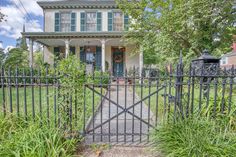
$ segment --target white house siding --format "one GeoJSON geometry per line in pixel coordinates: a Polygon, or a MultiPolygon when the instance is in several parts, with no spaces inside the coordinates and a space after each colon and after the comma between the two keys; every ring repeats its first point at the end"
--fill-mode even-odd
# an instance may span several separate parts
{"type": "MultiPolygon", "coordinates": [[[[108,12],[112,10],[104,9],[97,10],[95,9],[88,10],[74,9],[46,9],[44,10],[45,16],[45,32],[54,32],[55,22],[55,13],[58,12],[67,12],[65,11],[71,12],[75,12],[77,15],[76,31],[79,32],[80,30],[80,14],[81,12],[94,11],[98,11],[102,13],[102,31],[108,31],[108,12]]],[[[120,11],[116,9],[112,11],[120,11]]]]}
{"type": "Polygon", "coordinates": [[[44,62],[48,63],[52,65],[54,61],[53,60],[54,56],[52,52],[53,52],[53,47],[50,47],[44,46],[44,51],[43,49],[44,53],[43,52],[44,56],[44,62]]]}
{"type": "Polygon", "coordinates": [[[53,10],[49,9],[51,10],[47,9],[49,10],[44,10],[45,18],[44,16],[45,20],[44,18],[45,22],[45,23],[44,27],[45,25],[44,31],[47,32],[54,32],[54,28],[55,22],[54,24],[55,14],[56,10],[53,10]]]}
{"type": "Polygon", "coordinates": [[[139,52],[133,52],[134,47],[133,46],[130,46],[126,47],[126,56],[125,60],[126,62],[126,66],[127,70],[129,70],[133,68],[135,66],[137,68],[139,68],[140,59],[139,56],[139,52]]]}

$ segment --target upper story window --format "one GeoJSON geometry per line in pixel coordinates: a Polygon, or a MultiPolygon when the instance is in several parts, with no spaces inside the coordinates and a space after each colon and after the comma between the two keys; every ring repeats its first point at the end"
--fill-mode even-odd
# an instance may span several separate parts
{"type": "Polygon", "coordinates": [[[71,32],[76,31],[76,13],[66,12],[62,12],[60,13],[55,13],[55,32],[71,32]]]}
{"type": "Polygon", "coordinates": [[[114,12],[113,15],[113,21],[114,19],[113,24],[113,30],[116,31],[122,31],[123,29],[123,17],[122,13],[118,12],[114,12]]]}
{"type": "Polygon", "coordinates": [[[119,31],[128,30],[128,18],[129,20],[128,16],[124,15],[120,12],[108,12],[108,31],[119,31]]]}
{"type": "Polygon", "coordinates": [[[81,31],[101,31],[102,29],[102,19],[101,12],[81,12],[81,31]]]}
{"type": "Polygon", "coordinates": [[[86,30],[89,31],[96,31],[97,30],[96,25],[97,25],[96,16],[96,12],[88,12],[90,13],[86,13],[86,30]]]}

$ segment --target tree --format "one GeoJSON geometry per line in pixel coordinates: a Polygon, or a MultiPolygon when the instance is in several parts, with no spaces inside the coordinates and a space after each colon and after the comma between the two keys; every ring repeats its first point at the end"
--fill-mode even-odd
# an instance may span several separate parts
{"type": "Polygon", "coordinates": [[[6,17],[6,15],[1,12],[1,8],[0,11],[0,22],[7,20],[5,19],[6,17]]]}
{"type": "Polygon", "coordinates": [[[6,55],[3,50],[3,49],[0,48],[0,66],[2,66],[3,65],[5,61],[6,55]]]}
{"type": "Polygon", "coordinates": [[[12,49],[8,52],[7,57],[6,57],[4,66],[7,68],[14,68],[18,67],[20,68],[27,67],[28,65],[28,55],[27,51],[24,50],[20,48],[14,48],[12,49]]]}
{"type": "Polygon", "coordinates": [[[119,7],[127,14],[131,16],[134,20],[130,24],[131,29],[126,36],[128,40],[134,41],[138,44],[143,46],[144,52],[144,60],[148,61],[151,57],[153,62],[172,62],[173,60],[177,60],[180,50],[182,51],[185,59],[189,59],[194,57],[198,57],[204,49],[208,49],[212,54],[218,55],[227,51],[232,43],[232,35],[236,33],[235,23],[236,19],[235,15],[236,11],[233,5],[235,0],[212,0],[214,1],[202,0],[142,0],[138,1],[134,0],[130,1],[126,0],[117,0],[119,7]],[[153,57],[157,57],[154,61],[153,57]]]}
{"type": "Polygon", "coordinates": [[[18,37],[20,38],[16,39],[16,47],[19,48],[20,48],[26,51],[28,50],[28,48],[26,40],[24,37],[18,37]]]}

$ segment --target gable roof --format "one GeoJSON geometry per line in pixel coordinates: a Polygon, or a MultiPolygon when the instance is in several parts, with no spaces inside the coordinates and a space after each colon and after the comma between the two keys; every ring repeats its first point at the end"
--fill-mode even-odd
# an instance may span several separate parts
{"type": "Polygon", "coordinates": [[[57,1],[39,1],[37,2],[41,8],[46,9],[69,9],[73,8],[94,9],[104,8],[111,9],[117,9],[118,7],[115,1],[116,0],[61,0],[57,1]]]}

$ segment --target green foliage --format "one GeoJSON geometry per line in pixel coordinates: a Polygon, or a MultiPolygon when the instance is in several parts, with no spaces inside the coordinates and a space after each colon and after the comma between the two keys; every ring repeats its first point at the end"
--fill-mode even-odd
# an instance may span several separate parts
{"type": "Polygon", "coordinates": [[[5,61],[6,55],[3,51],[3,50],[0,49],[0,66],[2,66],[3,65],[5,61]]]}
{"type": "Polygon", "coordinates": [[[106,73],[102,73],[99,71],[95,71],[94,74],[95,79],[94,77],[93,82],[93,83],[99,85],[100,84],[107,85],[109,82],[109,77],[110,77],[109,73],[105,72],[106,73]]]}
{"type": "Polygon", "coordinates": [[[26,157],[31,156],[29,157],[35,156],[39,157],[52,156],[54,157],[59,156],[65,157],[67,156],[71,156],[75,150],[77,141],[76,139],[65,139],[63,132],[55,128],[51,128],[47,127],[46,122],[41,127],[38,121],[28,124],[23,120],[19,118],[11,117],[8,117],[0,119],[0,156],[8,157],[13,156],[22,156],[26,157]]]}
{"type": "Polygon", "coordinates": [[[16,47],[19,48],[20,48],[26,51],[28,50],[27,41],[26,43],[26,38],[22,37],[18,37],[20,38],[16,39],[16,47]]]}
{"type": "Polygon", "coordinates": [[[230,130],[224,125],[216,121],[207,119],[202,117],[197,117],[193,118],[189,118],[184,120],[180,120],[175,123],[171,123],[165,124],[159,128],[159,130],[154,132],[152,136],[155,147],[157,151],[161,150],[164,155],[169,156],[180,156],[185,157],[192,156],[196,157],[205,156],[235,156],[236,146],[236,139],[235,132],[230,130]]]}
{"type": "Polygon", "coordinates": [[[38,51],[34,53],[34,66],[36,69],[40,68],[41,69],[45,69],[46,67],[50,67],[50,65],[49,64],[44,62],[43,56],[43,52],[39,51],[38,51]]]}
{"type": "Polygon", "coordinates": [[[180,50],[183,50],[184,59],[188,61],[194,57],[198,57],[204,49],[208,49],[212,54],[219,55],[228,51],[232,42],[232,35],[236,33],[236,29],[234,25],[236,18],[235,14],[236,10],[233,8],[234,0],[229,0],[225,1],[219,0],[212,1],[200,0],[175,0],[177,1],[170,0],[166,1],[160,0],[145,0],[138,1],[116,0],[122,10],[134,19],[130,26],[132,29],[126,36],[130,42],[143,46],[144,54],[144,60],[146,64],[161,63],[169,63],[177,60],[180,50]]]}
{"type": "Polygon", "coordinates": [[[69,56],[69,57],[62,60],[58,62],[57,66],[57,70],[59,71],[62,76],[60,80],[62,84],[62,85],[66,85],[70,87],[74,87],[78,89],[83,89],[80,87],[82,87],[85,81],[85,65],[81,64],[79,60],[75,57],[77,56],[69,56]]]}
{"type": "Polygon", "coordinates": [[[24,50],[20,48],[14,48],[12,49],[8,52],[7,57],[6,57],[4,66],[7,68],[14,68],[18,67],[20,68],[27,67],[28,65],[28,55],[27,51],[24,50]]]}

